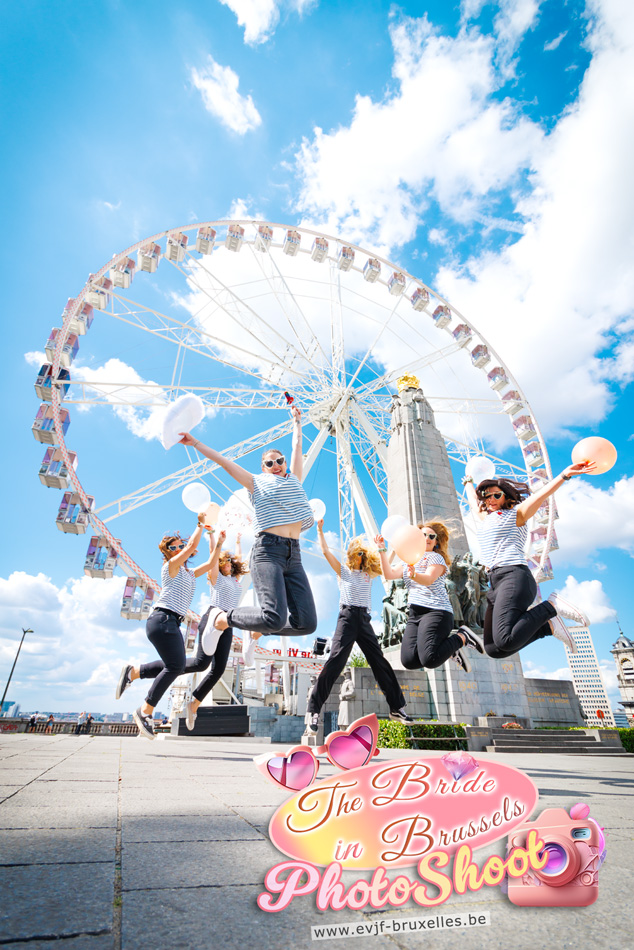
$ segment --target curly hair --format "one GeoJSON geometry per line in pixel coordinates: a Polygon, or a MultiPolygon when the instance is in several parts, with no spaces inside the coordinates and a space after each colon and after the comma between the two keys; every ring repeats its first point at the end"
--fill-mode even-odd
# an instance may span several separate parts
{"type": "Polygon", "coordinates": [[[352,557],[362,553],[362,561],[359,569],[365,571],[372,577],[379,576],[382,572],[381,564],[377,549],[369,545],[365,538],[361,537],[357,537],[351,541],[346,552],[347,563],[348,569],[356,569],[352,562],[352,557]]]}
{"type": "Polygon", "coordinates": [[[418,522],[417,526],[420,530],[425,527],[432,528],[437,536],[433,550],[441,554],[447,566],[450,567],[452,562],[448,552],[448,545],[450,533],[449,529],[444,522],[437,520],[430,520],[422,522],[418,522]]]}
{"type": "Polygon", "coordinates": [[[526,484],[505,479],[486,479],[478,484],[475,490],[481,512],[486,512],[487,508],[484,496],[485,491],[490,488],[497,488],[502,491],[505,497],[501,510],[506,510],[514,508],[530,495],[530,490],[526,484]]]}
{"type": "Polygon", "coordinates": [[[164,561],[168,561],[174,552],[168,552],[169,546],[176,542],[186,541],[180,536],[179,532],[175,534],[166,534],[161,540],[158,545],[159,549],[163,555],[164,561]]]}
{"type": "MultiPolygon", "coordinates": [[[[221,559],[225,560],[228,558],[231,564],[230,576],[237,577],[247,574],[249,572],[246,563],[241,559],[232,554],[228,551],[222,550],[219,557],[219,563],[221,559]]],[[[207,574],[208,579],[211,583],[211,570],[207,574]]]]}

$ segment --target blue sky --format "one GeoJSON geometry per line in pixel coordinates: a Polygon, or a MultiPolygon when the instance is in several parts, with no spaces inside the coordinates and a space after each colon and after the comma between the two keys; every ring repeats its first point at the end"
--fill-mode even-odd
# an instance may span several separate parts
{"type": "MultiPolygon", "coordinates": [[[[559,551],[552,555],[557,581],[591,613],[593,638],[615,698],[611,646],[617,636],[616,613],[627,636],[634,628],[629,589],[634,541],[632,378],[634,374],[632,236],[632,145],[634,13],[628,0],[437,2],[421,5],[231,2],[51,4],[29,1],[4,9],[1,35],[4,219],[12,239],[2,258],[9,460],[3,468],[6,531],[0,568],[1,635],[0,682],[8,675],[21,626],[31,626],[9,693],[24,708],[113,710],[112,683],[124,658],[151,658],[142,628],[118,617],[121,578],[101,582],[81,576],[88,538],[61,534],[54,525],[59,492],[42,487],[36,475],[44,451],[29,431],[39,403],[32,389],[38,356],[65,303],[109,257],[145,236],[179,225],[234,216],[306,225],[377,251],[443,294],[483,333],[517,377],[545,434],[555,471],[567,465],[572,445],[586,434],[601,434],[616,443],[620,458],[611,473],[573,484],[559,496],[559,551]]],[[[182,464],[160,448],[146,414],[72,408],[68,447],[78,452],[81,481],[102,505],[182,464]]],[[[81,341],[74,374],[117,373],[122,380],[164,380],[168,366],[164,352],[142,334],[98,319],[81,341]]],[[[189,522],[179,499],[171,496],[154,509],[148,505],[115,524],[128,550],[151,573],[157,574],[156,535],[189,522]]],[[[222,448],[258,430],[259,418],[217,415],[205,421],[203,437],[222,448]]],[[[320,602],[321,633],[330,633],[336,612],[336,589],[322,560],[306,554],[320,602]]],[[[524,670],[565,676],[564,650],[551,642],[523,652],[524,670]]],[[[309,493],[327,500],[327,528],[337,530],[330,455],[309,476],[309,493]]],[[[132,287],[165,302],[188,293],[162,266],[160,286],[141,275],[132,287]]],[[[490,449],[514,460],[507,430],[484,427],[479,433],[490,449]]],[[[199,385],[203,369],[191,360],[183,379],[199,385]]]]}

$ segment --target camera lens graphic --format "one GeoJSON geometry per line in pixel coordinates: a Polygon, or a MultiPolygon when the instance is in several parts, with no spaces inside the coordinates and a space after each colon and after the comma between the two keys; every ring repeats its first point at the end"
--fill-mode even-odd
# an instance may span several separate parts
{"type": "Polygon", "coordinates": [[[547,842],[543,850],[539,854],[540,859],[546,854],[548,858],[547,864],[539,871],[541,875],[553,877],[559,875],[566,869],[569,859],[568,853],[563,846],[554,842],[547,842]]]}

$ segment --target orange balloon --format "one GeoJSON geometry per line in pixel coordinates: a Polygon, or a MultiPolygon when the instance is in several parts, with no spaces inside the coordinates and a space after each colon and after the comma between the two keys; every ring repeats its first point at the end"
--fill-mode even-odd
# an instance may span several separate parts
{"type": "Polygon", "coordinates": [[[425,552],[426,546],[426,540],[420,529],[412,525],[404,525],[395,532],[391,540],[391,545],[400,559],[407,564],[415,564],[422,556],[425,552]]]}
{"type": "Polygon", "coordinates": [[[617,459],[617,451],[613,444],[603,437],[588,437],[577,443],[572,450],[572,461],[577,464],[585,462],[595,462],[596,468],[587,474],[596,475],[609,471],[614,465],[617,459]]]}

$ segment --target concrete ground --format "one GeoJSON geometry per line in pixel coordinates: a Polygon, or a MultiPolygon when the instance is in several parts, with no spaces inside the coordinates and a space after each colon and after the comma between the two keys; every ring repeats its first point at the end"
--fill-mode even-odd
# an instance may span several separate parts
{"type": "MultiPolygon", "coordinates": [[[[509,950],[558,950],[631,950],[634,946],[634,757],[506,755],[495,758],[528,772],[540,790],[539,810],[585,802],[608,833],[608,857],[600,873],[599,899],[588,908],[522,908],[512,905],[497,887],[452,897],[436,911],[410,903],[401,909],[317,912],[313,896],[298,897],[283,913],[265,913],[256,906],[266,871],[282,859],[267,836],[268,820],[288,795],[263,779],[253,766],[252,757],[273,747],[250,740],[158,739],[27,735],[0,735],[0,946],[12,950],[193,950],[251,948],[262,950],[301,950],[305,948],[412,950],[418,948],[509,950]],[[463,930],[378,932],[379,926],[457,912],[478,916],[489,913],[490,925],[463,930]],[[376,922],[376,933],[355,942],[340,937],[313,941],[310,926],[376,922]]],[[[433,754],[389,750],[381,753],[384,760],[433,754]]],[[[320,778],[334,773],[330,766],[322,767],[320,778]]],[[[493,757],[477,752],[480,760],[493,757]]]]}

